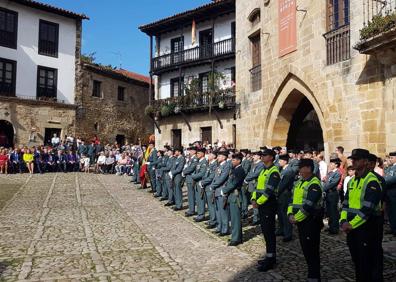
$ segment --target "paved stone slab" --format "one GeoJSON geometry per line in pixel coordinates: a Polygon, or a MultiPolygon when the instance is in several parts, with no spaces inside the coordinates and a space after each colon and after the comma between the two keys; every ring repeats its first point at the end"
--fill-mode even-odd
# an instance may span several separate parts
{"type": "MultiPolygon", "coordinates": [[[[297,239],[287,244],[278,239],[278,265],[275,270],[265,274],[255,271],[255,261],[265,253],[264,242],[259,227],[244,226],[244,244],[237,247],[226,247],[228,237],[220,238],[205,229],[204,223],[194,223],[191,218],[184,218],[184,211],[176,212],[172,211],[144,190],[138,190],[128,182],[128,178],[111,175],[81,174],[69,173],[68,174],[20,175],[9,175],[1,178],[20,187],[17,193],[8,201],[0,212],[0,281],[10,281],[23,280],[98,281],[305,281],[305,264],[297,239]]],[[[323,234],[322,239],[322,272],[324,281],[354,281],[351,259],[342,235],[333,237],[323,234]]],[[[396,281],[396,268],[395,241],[393,237],[385,236],[384,240],[385,256],[385,267],[384,274],[387,281],[396,281]]]]}

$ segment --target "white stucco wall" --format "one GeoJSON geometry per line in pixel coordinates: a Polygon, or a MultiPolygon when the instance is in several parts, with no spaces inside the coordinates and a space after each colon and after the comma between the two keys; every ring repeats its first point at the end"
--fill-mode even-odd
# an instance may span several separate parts
{"type": "Polygon", "coordinates": [[[0,46],[0,57],[12,60],[17,61],[16,90],[16,96],[25,96],[36,97],[37,81],[37,65],[58,69],[57,89],[57,96],[58,100],[70,104],[74,104],[75,88],[75,61],[76,39],[76,21],[73,19],[35,9],[3,0],[0,0],[0,7],[12,10],[18,13],[18,30],[17,49],[6,48],[0,46]],[[52,22],[59,24],[59,41],[58,58],[40,55],[38,53],[39,23],[40,19],[52,22]]]}
{"type": "MultiPolygon", "coordinates": [[[[214,26],[214,41],[217,42],[232,38],[231,27],[232,22],[235,22],[235,13],[216,18],[214,26]]],[[[179,74],[176,70],[175,72],[170,72],[164,73],[155,78],[156,84],[156,98],[161,99],[170,98],[170,80],[179,76],[179,74]]],[[[196,25],[196,43],[192,46],[192,26],[184,27],[183,31],[184,41],[184,49],[190,49],[199,46],[199,32],[205,30],[213,28],[211,20],[202,22],[198,22],[196,25]]],[[[231,86],[231,68],[235,66],[235,59],[230,59],[216,63],[215,67],[215,71],[223,73],[225,83],[221,83],[223,89],[231,86]]],[[[160,38],[160,53],[155,56],[169,54],[171,49],[171,40],[181,36],[181,31],[179,30],[162,34],[160,38]]],[[[200,73],[203,73],[211,71],[210,65],[202,65],[200,66],[183,68],[182,74],[184,78],[186,84],[190,76],[198,78],[200,73]]]]}
{"type": "MultiPolygon", "coordinates": [[[[231,23],[235,21],[235,14],[230,14],[216,18],[214,26],[214,42],[218,42],[227,39],[231,39],[231,23]]],[[[183,28],[184,44],[184,49],[188,49],[199,46],[199,32],[205,30],[212,28],[212,24],[211,19],[207,21],[196,23],[196,41],[194,47],[192,44],[192,25],[183,28]]],[[[169,54],[171,50],[171,40],[181,36],[181,30],[177,30],[172,32],[166,33],[161,35],[160,42],[160,55],[169,54]]],[[[158,54],[155,55],[158,56],[158,54]]]]}
{"type": "MultiPolygon", "coordinates": [[[[179,76],[179,73],[176,71],[172,72],[168,72],[161,75],[158,80],[158,99],[164,99],[170,97],[170,80],[179,76]]],[[[215,71],[223,74],[224,78],[222,82],[220,82],[220,87],[223,89],[231,87],[231,68],[235,66],[235,59],[228,59],[230,60],[219,62],[215,67],[215,71]]],[[[191,77],[198,78],[200,73],[210,72],[212,68],[208,65],[204,65],[202,66],[193,67],[189,68],[185,68],[183,71],[184,79],[184,83],[187,83],[190,76],[191,77]]]]}

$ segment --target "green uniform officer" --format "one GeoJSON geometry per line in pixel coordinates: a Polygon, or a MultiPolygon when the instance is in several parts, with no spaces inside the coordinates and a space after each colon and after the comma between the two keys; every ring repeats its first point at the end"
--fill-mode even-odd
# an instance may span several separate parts
{"type": "Polygon", "coordinates": [[[264,259],[258,261],[259,264],[258,271],[267,271],[274,268],[276,261],[276,247],[275,224],[275,218],[277,211],[277,202],[276,195],[280,179],[280,175],[278,167],[273,164],[275,157],[275,153],[272,149],[267,149],[262,152],[265,169],[260,174],[258,178],[256,190],[252,194],[251,202],[254,208],[258,208],[260,220],[261,229],[265,239],[266,247],[266,255],[264,259]]]}
{"type": "Polygon", "coordinates": [[[232,155],[232,167],[231,172],[226,184],[222,189],[222,194],[227,196],[227,203],[229,211],[231,224],[231,237],[230,241],[229,246],[236,246],[242,243],[242,235],[241,212],[241,201],[240,194],[244,179],[246,175],[245,171],[241,164],[243,157],[243,155],[239,153],[232,155]]]}
{"type": "Polygon", "coordinates": [[[386,183],[385,196],[386,205],[387,209],[386,209],[388,216],[391,229],[390,231],[395,237],[396,235],[396,152],[392,152],[388,155],[390,156],[390,165],[391,165],[385,172],[385,179],[386,183]]]}
{"type": "Polygon", "coordinates": [[[352,159],[352,165],[355,170],[355,176],[349,181],[340,220],[341,228],[347,235],[347,242],[355,268],[356,281],[383,281],[383,252],[382,248],[383,228],[383,219],[381,213],[381,197],[382,191],[380,181],[368,168],[369,151],[362,149],[355,149],[349,158],[352,159]]]}
{"type": "Polygon", "coordinates": [[[288,216],[291,223],[297,225],[300,243],[308,268],[308,281],[320,281],[320,233],[323,226],[322,195],[322,189],[320,180],[313,174],[314,170],[314,164],[312,159],[302,159],[299,163],[299,171],[302,178],[296,183],[293,189],[291,202],[288,208],[288,216]]]}

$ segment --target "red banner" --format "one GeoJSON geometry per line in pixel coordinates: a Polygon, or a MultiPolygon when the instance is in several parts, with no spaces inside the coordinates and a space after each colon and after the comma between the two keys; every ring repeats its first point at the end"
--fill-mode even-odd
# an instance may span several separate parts
{"type": "Polygon", "coordinates": [[[278,28],[279,28],[278,32],[279,36],[279,58],[294,51],[297,49],[297,41],[296,18],[296,0],[278,0],[279,8],[278,6],[279,12],[279,23],[278,28]]]}

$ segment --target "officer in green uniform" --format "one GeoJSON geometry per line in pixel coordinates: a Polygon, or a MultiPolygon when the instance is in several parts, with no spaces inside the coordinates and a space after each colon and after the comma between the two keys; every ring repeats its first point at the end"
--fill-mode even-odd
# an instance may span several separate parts
{"type": "Polygon", "coordinates": [[[277,210],[277,202],[276,195],[280,179],[280,175],[278,167],[274,165],[275,153],[272,149],[265,149],[262,153],[263,157],[262,157],[265,169],[261,171],[257,181],[257,186],[251,197],[252,204],[254,208],[258,208],[262,233],[264,235],[266,247],[266,255],[264,259],[258,261],[259,265],[257,269],[264,272],[274,268],[276,261],[276,247],[275,224],[275,218],[277,210]]]}
{"type": "Polygon", "coordinates": [[[157,153],[157,157],[158,157],[155,165],[155,169],[156,185],[156,190],[154,193],[154,197],[158,198],[159,197],[161,196],[163,187],[162,183],[163,173],[162,168],[164,164],[163,165],[164,151],[162,150],[158,150],[157,153]]]}
{"type": "MultiPolygon", "coordinates": [[[[244,182],[241,192],[241,200],[242,204],[241,209],[242,219],[244,219],[248,218],[248,208],[250,200],[250,194],[248,191],[248,184],[244,182]]],[[[241,165],[244,170],[246,175],[248,174],[251,168],[252,164],[252,162],[250,158],[250,151],[247,149],[242,149],[239,151],[243,154],[243,159],[241,165]]]]}
{"type": "Polygon", "coordinates": [[[170,177],[170,172],[176,159],[174,155],[174,150],[173,148],[169,148],[168,153],[168,159],[166,165],[163,169],[164,173],[164,182],[167,189],[166,188],[167,192],[165,196],[163,193],[163,196],[164,200],[168,199],[168,202],[164,205],[167,206],[171,206],[175,204],[174,191],[173,182],[171,176],[170,177]]]}
{"type": "Polygon", "coordinates": [[[278,162],[281,169],[281,178],[278,189],[278,214],[279,228],[277,232],[276,231],[276,236],[283,236],[283,242],[288,242],[292,240],[292,226],[288,219],[287,212],[288,207],[295,178],[295,172],[292,167],[289,166],[289,154],[283,154],[279,155],[278,162]]]}
{"type": "Polygon", "coordinates": [[[298,175],[297,174],[299,170],[299,159],[297,157],[297,151],[292,149],[288,151],[289,157],[290,157],[289,162],[289,167],[292,168],[296,175],[298,175]]]}
{"type": "Polygon", "coordinates": [[[196,166],[195,171],[191,176],[191,177],[195,184],[195,196],[197,208],[197,215],[198,216],[193,219],[197,222],[200,222],[204,220],[205,212],[205,191],[200,182],[204,176],[207,170],[208,164],[208,162],[205,157],[206,150],[203,148],[199,148],[201,149],[197,149],[197,154],[198,162],[196,166]]]}
{"type": "Polygon", "coordinates": [[[225,196],[221,194],[222,189],[226,182],[230,174],[231,167],[227,161],[228,153],[227,151],[222,151],[218,153],[218,162],[219,164],[216,170],[215,176],[209,188],[213,191],[215,198],[216,218],[217,224],[216,228],[215,233],[219,233],[220,236],[225,236],[229,234],[229,219],[228,212],[224,206],[225,196]]]}
{"type": "Polygon", "coordinates": [[[208,154],[208,158],[209,166],[208,166],[205,174],[200,183],[200,187],[201,186],[205,189],[206,201],[207,207],[208,205],[209,220],[207,223],[208,227],[206,228],[211,229],[215,228],[217,224],[216,219],[216,211],[215,207],[213,191],[210,189],[210,185],[212,182],[215,176],[216,171],[218,166],[217,157],[217,152],[213,151],[212,152],[208,154]]]}
{"type": "Polygon", "coordinates": [[[383,281],[383,252],[382,248],[383,228],[383,219],[381,213],[381,185],[378,179],[368,168],[369,151],[362,149],[354,149],[351,156],[348,158],[352,159],[352,166],[355,171],[355,176],[348,182],[348,188],[343,205],[340,221],[341,228],[347,235],[347,242],[355,268],[356,281],[383,281]]]}
{"type": "Polygon", "coordinates": [[[162,175],[161,179],[162,193],[159,195],[161,196],[160,201],[164,201],[168,199],[168,187],[166,179],[166,177],[169,172],[169,170],[167,170],[167,166],[169,158],[170,153],[169,152],[170,148],[166,146],[165,148],[164,146],[164,155],[162,159],[161,170],[161,175],[162,175]]]}
{"type": "Polygon", "coordinates": [[[392,152],[389,154],[390,158],[390,162],[391,166],[386,169],[385,174],[386,187],[385,192],[385,199],[387,208],[387,212],[390,224],[391,230],[390,232],[395,236],[396,236],[396,152],[392,152]]]}
{"type": "Polygon", "coordinates": [[[196,200],[195,195],[195,187],[194,182],[192,178],[192,174],[195,172],[198,161],[198,159],[196,155],[197,150],[195,147],[191,147],[189,148],[188,149],[189,153],[189,157],[184,169],[182,173],[182,176],[186,178],[187,189],[188,199],[188,210],[185,214],[185,216],[189,217],[194,215],[196,214],[195,209],[196,200]]]}
{"type": "Polygon", "coordinates": [[[244,170],[241,164],[243,158],[243,154],[237,153],[232,156],[232,168],[228,179],[226,185],[222,189],[222,194],[226,196],[231,223],[231,239],[228,246],[236,246],[242,243],[242,235],[241,212],[240,208],[241,206],[240,197],[240,193],[244,179],[246,175],[244,170]]]}
{"type": "Polygon", "coordinates": [[[313,174],[314,170],[314,164],[312,159],[302,159],[299,163],[299,170],[301,178],[295,185],[293,189],[291,202],[288,208],[288,214],[289,220],[292,224],[296,224],[298,229],[300,243],[308,268],[308,281],[320,281],[320,233],[323,226],[322,195],[322,189],[320,180],[313,174]]]}
{"type": "Polygon", "coordinates": [[[182,173],[185,163],[185,159],[183,155],[183,149],[181,148],[175,148],[174,153],[175,159],[173,163],[173,165],[169,173],[171,180],[173,180],[174,195],[175,201],[175,206],[173,209],[176,211],[182,210],[183,201],[182,190],[182,173]]]}
{"type": "MultiPolygon", "coordinates": [[[[245,196],[251,198],[251,194],[255,191],[257,183],[257,180],[260,174],[265,168],[265,167],[261,159],[262,155],[262,151],[258,151],[253,153],[253,161],[251,167],[251,168],[244,181],[244,185],[248,185],[247,195],[245,196]]],[[[259,217],[259,213],[257,207],[253,207],[253,220],[252,225],[256,225],[260,223],[259,217]]],[[[247,201],[242,203],[242,213],[247,216],[248,208],[248,200],[245,200],[247,201]]]]}
{"type": "Polygon", "coordinates": [[[329,171],[323,184],[323,190],[325,193],[326,211],[326,215],[328,218],[328,223],[329,227],[327,231],[333,235],[338,234],[339,230],[339,193],[337,189],[341,179],[341,174],[339,168],[341,164],[341,159],[337,158],[330,159],[329,171]]]}

